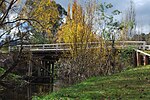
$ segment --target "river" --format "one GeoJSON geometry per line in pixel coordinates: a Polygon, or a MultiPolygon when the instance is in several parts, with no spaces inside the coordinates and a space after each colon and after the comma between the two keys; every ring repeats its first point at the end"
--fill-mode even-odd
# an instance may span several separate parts
{"type": "Polygon", "coordinates": [[[31,100],[32,98],[32,96],[36,96],[41,95],[46,93],[50,93],[48,92],[52,91],[52,85],[50,84],[31,84],[24,87],[15,89],[1,89],[0,92],[0,100],[31,100]]]}

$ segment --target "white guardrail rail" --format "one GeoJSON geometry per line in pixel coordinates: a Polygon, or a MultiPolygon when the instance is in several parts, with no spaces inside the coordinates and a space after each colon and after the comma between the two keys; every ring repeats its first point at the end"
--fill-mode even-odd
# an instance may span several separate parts
{"type": "MultiPolygon", "coordinates": [[[[63,51],[67,50],[71,50],[71,49],[73,46],[74,45],[78,48],[82,46],[81,45],[85,47],[87,48],[85,49],[94,48],[99,48],[101,43],[99,42],[90,42],[85,44],[81,43],[73,44],[74,43],[64,43],[48,44],[37,44],[27,45],[23,45],[22,44],[23,50],[36,51],[57,51],[62,50],[60,51],[64,50],[63,51]]],[[[150,50],[150,45],[146,45],[146,42],[144,41],[115,41],[115,46],[119,48],[124,48],[130,46],[137,48],[137,49],[150,50]]],[[[15,46],[9,46],[9,51],[20,50],[21,46],[22,45],[17,45],[15,46]]],[[[107,45],[111,46],[111,42],[107,42],[107,45]]]]}
{"type": "Polygon", "coordinates": [[[135,49],[135,51],[142,54],[150,57],[150,54],[137,49],[135,49]]]}

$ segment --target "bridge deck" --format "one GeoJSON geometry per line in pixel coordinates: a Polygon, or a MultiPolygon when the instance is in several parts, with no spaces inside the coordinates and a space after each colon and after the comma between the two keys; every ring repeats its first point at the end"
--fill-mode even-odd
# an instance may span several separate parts
{"type": "MultiPolygon", "coordinates": [[[[43,44],[23,45],[22,46],[25,52],[25,50],[28,50],[33,52],[36,51],[34,52],[39,51],[66,51],[71,50],[72,46],[74,45],[78,48],[82,47],[82,46],[87,48],[85,49],[95,48],[99,48],[101,44],[101,42],[90,42],[88,43],[75,43],[77,44],[69,43],[64,43],[48,44],[43,44]]],[[[115,44],[117,48],[122,48],[130,46],[135,47],[137,49],[146,49],[150,50],[150,45],[146,45],[146,42],[144,41],[116,41],[115,44]]],[[[22,45],[18,45],[14,47],[11,47],[10,45],[9,50],[9,51],[20,50],[21,46],[22,45]]],[[[107,45],[110,46],[111,46],[111,42],[108,42],[107,45]]]]}

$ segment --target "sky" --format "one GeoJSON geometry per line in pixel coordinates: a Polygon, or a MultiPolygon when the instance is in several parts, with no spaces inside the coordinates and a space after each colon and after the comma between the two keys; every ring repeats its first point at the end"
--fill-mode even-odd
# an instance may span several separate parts
{"type": "MultiPolygon", "coordinates": [[[[150,32],[150,6],[149,8],[150,4],[150,0],[133,0],[133,1],[135,4],[136,15],[137,29],[141,30],[143,33],[147,33],[150,32]]],[[[99,1],[105,2],[112,3],[114,7],[113,9],[117,9],[121,11],[121,12],[125,12],[129,6],[130,4],[130,0],[101,0],[99,1]]],[[[56,2],[60,4],[67,10],[67,5],[68,7],[69,2],[71,2],[71,0],[55,0],[56,2]]],[[[83,3],[85,0],[78,0],[83,3]]],[[[120,15],[120,19],[122,16],[124,15],[120,15]]]]}

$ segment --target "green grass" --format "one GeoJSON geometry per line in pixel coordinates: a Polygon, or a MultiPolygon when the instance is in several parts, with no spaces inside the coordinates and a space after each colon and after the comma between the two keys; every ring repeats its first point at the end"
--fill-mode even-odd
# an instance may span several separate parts
{"type": "Polygon", "coordinates": [[[5,46],[1,48],[0,52],[4,53],[8,53],[9,51],[8,52],[8,47],[6,46],[5,48],[5,46]]]}
{"type": "Polygon", "coordinates": [[[145,52],[149,54],[150,54],[150,51],[143,51],[145,52]]]}
{"type": "Polygon", "coordinates": [[[142,66],[144,67],[132,69],[119,73],[109,76],[98,77],[94,77],[87,80],[83,82],[73,86],[65,89],[61,89],[60,91],[49,94],[43,96],[37,97],[33,97],[33,100],[150,100],[150,66],[142,66]]]}

